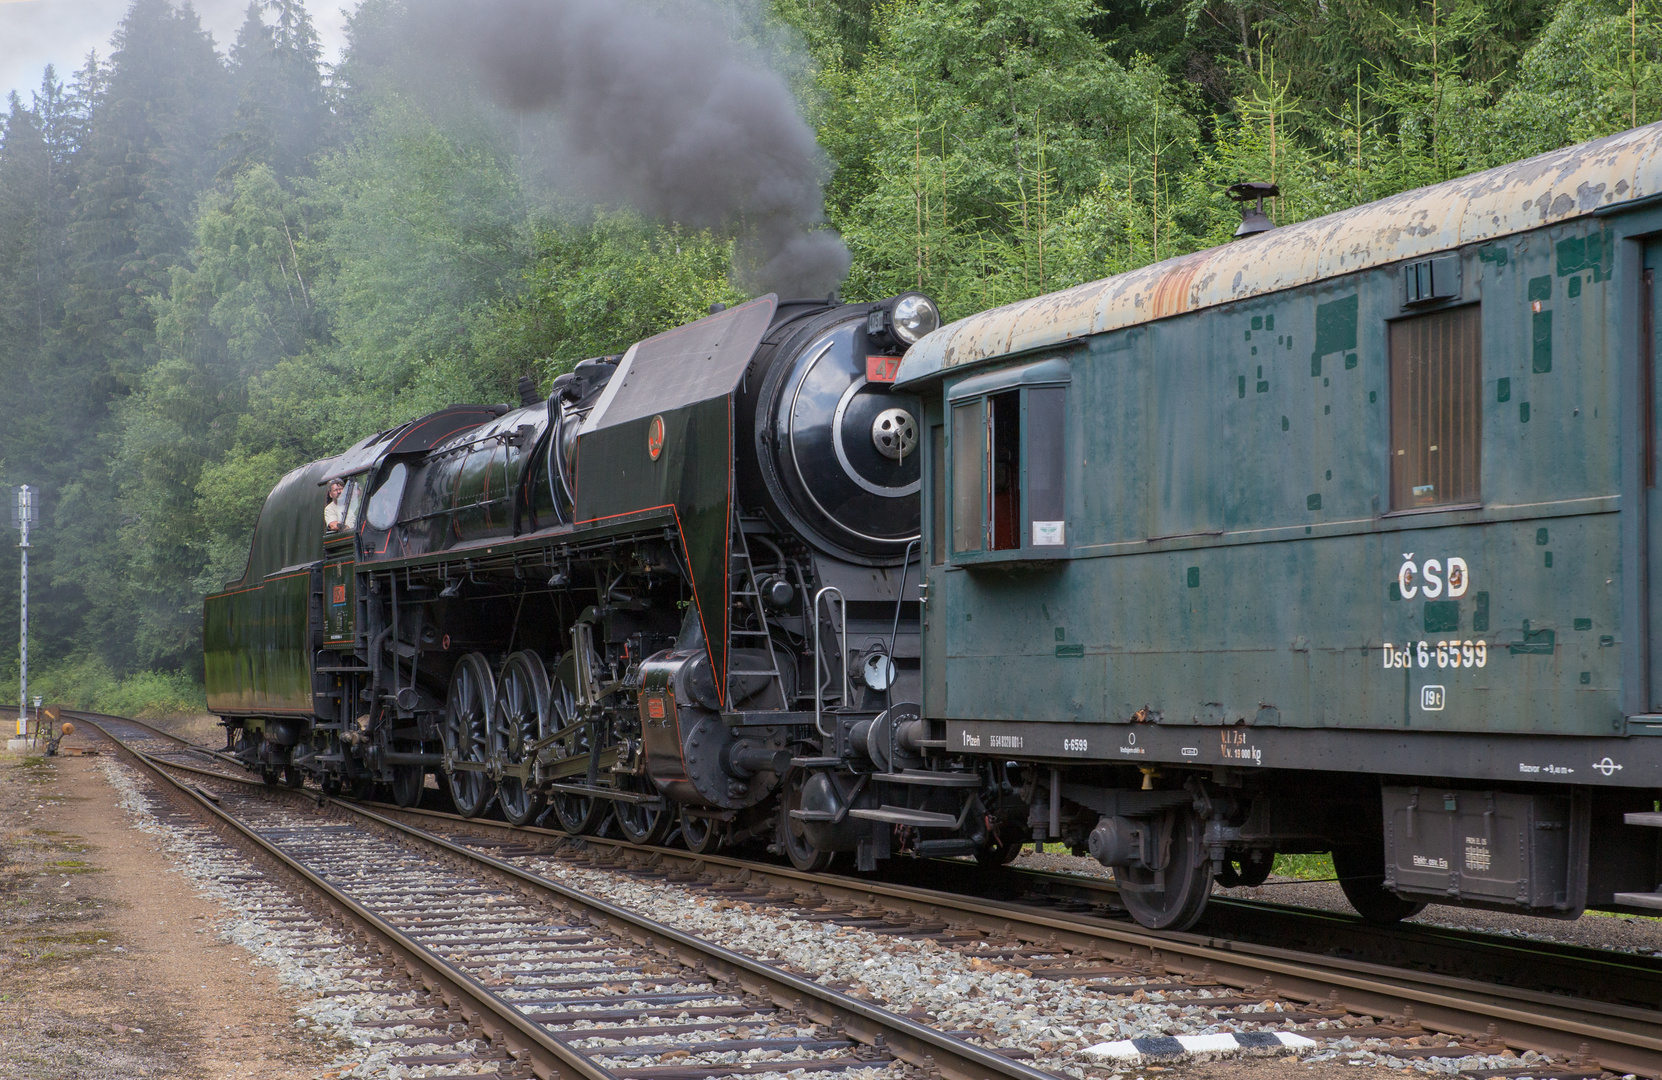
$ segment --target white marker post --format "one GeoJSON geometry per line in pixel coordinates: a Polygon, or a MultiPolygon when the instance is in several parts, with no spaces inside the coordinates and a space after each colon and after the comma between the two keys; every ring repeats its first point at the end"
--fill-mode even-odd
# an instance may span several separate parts
{"type": "Polygon", "coordinates": [[[28,555],[30,547],[30,528],[38,519],[38,489],[27,484],[15,489],[12,511],[12,525],[20,530],[21,568],[20,611],[20,685],[18,731],[20,737],[27,735],[28,709],[27,677],[28,673],[28,555]]]}

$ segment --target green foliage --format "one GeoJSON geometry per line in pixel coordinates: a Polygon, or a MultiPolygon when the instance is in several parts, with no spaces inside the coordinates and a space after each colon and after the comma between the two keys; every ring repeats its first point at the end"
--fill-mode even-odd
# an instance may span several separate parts
{"type": "Polygon", "coordinates": [[[476,325],[473,351],[501,366],[501,377],[533,372],[545,381],[566,370],[579,359],[621,353],[632,342],[705,315],[712,303],[733,303],[745,299],[727,279],[734,243],[711,233],[649,223],[630,210],[597,214],[590,222],[545,223],[535,234],[532,264],[524,273],[517,293],[499,302],[476,325]]]}
{"type": "MultiPolygon", "coordinates": [[[[43,705],[54,704],[69,708],[147,719],[201,715],[207,711],[204,691],[200,682],[185,672],[174,670],[143,670],[120,676],[101,659],[83,654],[62,658],[43,667],[30,666],[29,698],[41,697],[43,705]]],[[[15,705],[18,693],[18,672],[15,660],[0,675],[0,698],[15,705]]]]}
{"type": "Polygon", "coordinates": [[[1277,854],[1272,869],[1274,875],[1306,880],[1332,880],[1336,875],[1331,854],[1277,854]]]}
{"type": "MultiPolygon", "coordinates": [[[[328,71],[301,0],[255,0],[223,60],[189,8],[164,0],[132,0],[108,60],[93,57],[66,83],[49,69],[29,104],[14,96],[0,122],[0,476],[44,488],[48,513],[34,550],[34,642],[44,673],[84,704],[198,701],[200,596],[239,576],[264,493],[287,471],[392,424],[460,400],[511,400],[521,374],[546,381],[582,358],[620,352],[636,340],[745,298],[731,270],[744,233],[700,230],[561,191],[552,125],[499,108],[468,64],[421,62],[403,0],[365,0],[352,16],[348,54],[328,71]]],[[[729,35],[779,67],[817,131],[828,160],[827,211],[855,255],[845,294],[859,300],[922,288],[952,317],[1227,242],[1241,218],[1223,191],[1238,180],[1274,180],[1282,192],[1267,208],[1280,224],[1301,220],[1662,117],[1662,0],[826,0],[716,1],[729,35]]],[[[0,573],[0,626],[16,619],[15,577],[0,573]]]]}

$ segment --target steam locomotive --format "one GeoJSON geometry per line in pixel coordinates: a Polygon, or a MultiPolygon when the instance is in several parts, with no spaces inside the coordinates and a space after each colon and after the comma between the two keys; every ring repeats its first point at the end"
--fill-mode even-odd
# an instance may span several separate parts
{"type": "Polygon", "coordinates": [[[754,840],[811,869],[846,851],[868,868],[897,849],[1001,856],[1024,827],[1000,773],[948,766],[919,711],[920,437],[917,399],[892,389],[900,353],[940,322],[930,299],[912,292],[873,304],[756,299],[576,366],[542,399],[522,380],[520,406],[456,406],[370,436],[338,456],[296,468],[265,499],[243,577],[205,600],[205,655],[210,708],[223,719],[232,751],[269,781],[363,794],[385,784],[400,805],[415,805],[431,775],[465,816],[496,808],[512,823],[551,819],[575,833],[615,830],[637,843],[679,838],[697,852],[754,840]],[[344,484],[326,528],[327,492],[344,484]]]}

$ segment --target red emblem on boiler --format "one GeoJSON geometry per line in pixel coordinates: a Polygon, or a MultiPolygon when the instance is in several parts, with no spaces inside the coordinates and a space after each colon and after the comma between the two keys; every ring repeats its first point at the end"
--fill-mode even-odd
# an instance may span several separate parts
{"type": "Polygon", "coordinates": [[[663,450],[665,435],[664,422],[662,416],[653,416],[649,426],[647,440],[647,445],[650,457],[655,461],[659,458],[663,450]]]}

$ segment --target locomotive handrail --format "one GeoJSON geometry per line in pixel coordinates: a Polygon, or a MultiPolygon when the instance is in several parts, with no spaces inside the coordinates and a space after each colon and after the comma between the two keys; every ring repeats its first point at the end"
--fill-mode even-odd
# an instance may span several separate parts
{"type": "Polygon", "coordinates": [[[842,705],[847,706],[850,696],[848,675],[846,619],[846,603],[839,589],[834,586],[824,586],[815,593],[813,605],[815,660],[815,728],[821,735],[829,737],[832,733],[825,731],[822,725],[822,719],[824,690],[821,673],[822,656],[820,608],[821,600],[829,594],[835,594],[840,620],[840,650],[842,669],[842,705]]]}
{"type": "MultiPolygon", "coordinates": [[[[903,608],[904,594],[910,563],[915,549],[920,551],[921,536],[908,542],[903,558],[901,576],[896,600],[895,611],[887,655],[891,664],[893,664],[898,635],[898,629],[903,608]]],[[[886,700],[892,705],[892,690],[895,679],[892,674],[886,692],[886,700]]]]}

